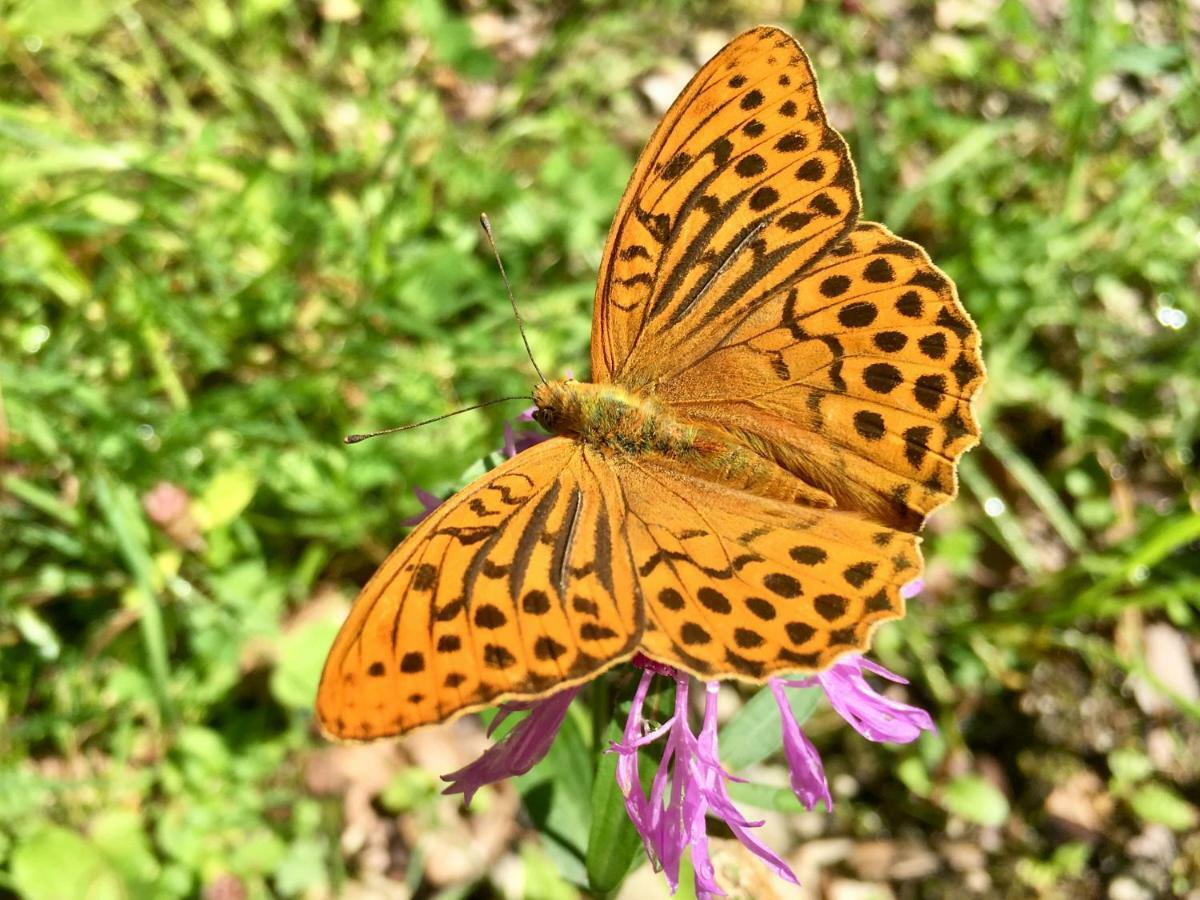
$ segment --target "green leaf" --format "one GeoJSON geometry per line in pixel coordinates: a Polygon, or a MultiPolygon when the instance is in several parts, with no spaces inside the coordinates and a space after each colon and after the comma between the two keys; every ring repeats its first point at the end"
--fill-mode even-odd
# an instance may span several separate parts
{"type": "Polygon", "coordinates": [[[917,756],[909,756],[899,762],[895,769],[896,775],[909,791],[920,797],[928,797],[932,791],[932,783],[927,769],[921,758],[917,756]]]}
{"type": "MultiPolygon", "coordinates": [[[[727,770],[736,773],[769,757],[782,747],[782,732],[777,704],[769,687],[762,687],[719,731],[719,744],[722,760],[727,770]]],[[[788,689],[787,693],[792,710],[798,723],[803,724],[812,713],[822,695],[822,690],[815,686],[801,689],[788,689]]]]}
{"type": "Polygon", "coordinates": [[[576,900],[579,893],[566,883],[547,854],[535,844],[526,843],[521,845],[520,855],[523,866],[525,881],[523,893],[524,900],[576,900]]]}
{"type": "MultiPolygon", "coordinates": [[[[575,712],[577,703],[568,712],[548,753],[530,772],[520,777],[517,782],[527,811],[539,830],[571,853],[577,866],[585,855],[592,814],[592,755],[575,712]]],[[[505,730],[511,730],[507,721],[505,730]]]]}
{"type": "Polygon", "coordinates": [[[413,5],[424,25],[437,55],[459,72],[469,78],[486,78],[495,70],[495,59],[485,50],[476,46],[473,31],[467,21],[452,14],[440,0],[418,0],[413,5]]]}
{"type": "MultiPolygon", "coordinates": [[[[807,811],[790,787],[778,787],[751,782],[747,783],[729,782],[727,788],[730,796],[736,803],[774,811],[793,813],[807,811]]],[[[816,808],[823,809],[823,803],[816,808]]]]}
{"type": "MultiPolygon", "coordinates": [[[[639,859],[642,849],[641,838],[628,816],[616,777],[618,754],[605,752],[600,757],[596,770],[591,799],[592,817],[586,856],[586,865],[589,889],[600,898],[614,894],[639,859]]],[[[607,737],[612,740],[620,740],[620,729],[613,721],[609,727],[607,737]]]]}
{"type": "Polygon", "coordinates": [[[98,220],[113,225],[126,226],[136,222],[142,213],[142,208],[137,202],[105,192],[99,192],[88,197],[83,204],[87,211],[98,220]]]}
{"type": "Polygon", "coordinates": [[[259,824],[242,835],[225,858],[231,871],[255,874],[265,874],[276,870],[287,857],[287,846],[279,836],[266,824],[259,824]]]}
{"type": "Polygon", "coordinates": [[[942,805],[952,814],[969,822],[986,826],[999,826],[1007,820],[1010,810],[1008,801],[1001,791],[990,782],[978,775],[964,775],[953,780],[946,788],[942,797],[942,805]]]}
{"type": "Polygon", "coordinates": [[[100,813],[91,823],[89,829],[92,840],[129,885],[136,885],[143,890],[154,884],[160,874],[160,865],[155,856],[141,818],[137,813],[126,809],[113,809],[100,813]]]}
{"type": "Polygon", "coordinates": [[[329,877],[326,870],[329,850],[324,840],[316,838],[304,838],[293,843],[274,870],[274,886],[277,892],[283,896],[328,895],[329,877]]]}
{"type": "Polygon", "coordinates": [[[314,703],[321,670],[321,663],[333,642],[340,624],[330,619],[317,619],[297,628],[280,639],[278,658],[270,677],[270,690],[272,695],[282,707],[299,710],[311,710],[314,703]]]}
{"type": "Polygon", "coordinates": [[[22,638],[37,650],[42,659],[52,661],[58,659],[61,651],[61,641],[52,626],[31,607],[23,605],[16,610],[13,621],[22,638]]]}
{"type": "Polygon", "coordinates": [[[387,811],[394,814],[410,811],[431,803],[437,799],[444,784],[431,773],[424,769],[413,766],[404,768],[397,772],[388,785],[379,795],[378,802],[387,811]]]}
{"type": "Polygon", "coordinates": [[[1159,783],[1149,783],[1137,789],[1130,798],[1129,803],[1136,815],[1145,822],[1164,825],[1177,832],[1192,831],[1200,821],[1200,815],[1195,807],[1169,788],[1159,783]]]}
{"type": "Polygon", "coordinates": [[[120,877],[96,846],[75,832],[58,826],[49,826],[35,832],[22,840],[13,851],[10,866],[11,885],[18,895],[28,900],[59,900],[70,897],[85,900],[120,900],[126,896],[120,877]]]}
{"type": "Polygon", "coordinates": [[[1107,62],[1112,72],[1128,72],[1147,79],[1154,77],[1177,66],[1187,58],[1187,52],[1179,45],[1152,46],[1138,44],[1122,46],[1113,52],[1107,62]]]}
{"type": "Polygon", "coordinates": [[[87,3],[78,3],[73,0],[25,0],[10,17],[8,25],[13,34],[19,36],[35,36],[47,41],[68,36],[85,37],[98,31],[120,10],[130,4],[133,0],[93,0],[87,3]]]}
{"type": "Polygon", "coordinates": [[[209,483],[202,495],[193,502],[190,511],[200,529],[206,532],[229,524],[239,517],[252,500],[257,488],[257,475],[250,469],[243,467],[235,467],[218,472],[209,483]]]}
{"type": "Polygon", "coordinates": [[[1076,878],[1084,872],[1092,849],[1084,842],[1070,842],[1056,848],[1049,860],[1023,859],[1017,862],[1016,872],[1020,879],[1043,894],[1053,894],[1054,888],[1068,878],[1076,878]]]}
{"type": "Polygon", "coordinates": [[[1142,781],[1149,777],[1154,771],[1153,763],[1145,753],[1132,748],[1118,748],[1108,754],[1107,761],[1113,780],[1118,783],[1130,784],[1142,781]]]}
{"type": "Polygon", "coordinates": [[[231,753],[220,733],[210,728],[196,725],[182,727],[176,735],[175,748],[191,772],[200,780],[209,775],[225,776],[231,762],[231,753]]]}

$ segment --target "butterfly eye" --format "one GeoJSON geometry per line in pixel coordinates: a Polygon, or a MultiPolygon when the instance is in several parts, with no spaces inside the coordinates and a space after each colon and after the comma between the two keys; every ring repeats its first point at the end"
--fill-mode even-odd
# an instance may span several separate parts
{"type": "Polygon", "coordinates": [[[553,409],[545,408],[539,408],[533,414],[533,419],[547,431],[553,431],[558,418],[557,414],[553,409]]]}

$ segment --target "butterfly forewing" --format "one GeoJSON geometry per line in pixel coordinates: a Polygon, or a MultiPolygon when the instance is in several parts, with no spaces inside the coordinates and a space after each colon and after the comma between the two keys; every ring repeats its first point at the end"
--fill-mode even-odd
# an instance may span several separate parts
{"type": "Polygon", "coordinates": [[[617,212],[600,272],[593,324],[593,375],[596,381],[612,380],[637,388],[656,385],[664,355],[683,365],[696,358],[774,291],[791,283],[853,225],[860,205],[854,173],[844,141],[827,123],[807,56],[789,36],[773,28],[758,28],[737,38],[701,69],[669,111],[643,153],[617,212]]]}
{"type": "Polygon", "coordinates": [[[323,731],[339,738],[366,739],[399,733],[509,698],[528,699],[585,679],[632,653],[640,628],[640,605],[628,554],[612,552],[624,519],[621,495],[611,469],[588,458],[594,451],[558,437],[530,449],[492,471],[438,508],[397,548],[362,591],[329,656],[319,689],[317,711],[323,731]]]}

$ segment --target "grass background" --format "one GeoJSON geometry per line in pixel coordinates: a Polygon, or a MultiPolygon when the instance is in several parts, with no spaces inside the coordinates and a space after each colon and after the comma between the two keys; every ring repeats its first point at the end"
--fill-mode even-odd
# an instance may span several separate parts
{"type": "Polygon", "coordinates": [[[1193,2],[967,0],[726,3],[201,0],[195,3],[5,0],[0,11],[0,457],[0,890],[27,897],[94,896],[482,896],[575,897],[576,890],[500,790],[469,818],[438,800],[419,745],[345,762],[315,737],[308,708],[325,649],[350,597],[402,533],[414,486],[448,492],[498,439],[504,406],[347,450],[339,436],[528,390],[532,376],[476,218],[489,211],[544,370],[586,368],[591,296],[606,229],[638,149],[688,73],[737,31],[764,21],[786,26],[812,54],[833,119],[851,143],[869,216],[922,243],[955,280],[986,341],[985,442],[963,462],[960,500],[936,516],[927,540],[928,588],[906,621],[881,632],[878,655],[913,679],[912,697],[936,711],[941,734],[898,752],[864,745],[821,713],[810,724],[834,776],[835,816],[766,815],[791,860],[821,846],[828,864],[806,880],[812,891],[859,883],[883,896],[1169,896],[1200,882],[1200,701],[1195,674],[1200,587],[1200,270],[1200,8],[1193,2]],[[447,873],[435,865],[447,847],[482,841],[477,827],[496,829],[491,854],[447,873]]]}

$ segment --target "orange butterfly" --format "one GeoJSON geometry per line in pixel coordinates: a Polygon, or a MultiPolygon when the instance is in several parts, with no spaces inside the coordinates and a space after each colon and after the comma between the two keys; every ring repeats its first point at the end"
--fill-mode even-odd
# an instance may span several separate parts
{"type": "Polygon", "coordinates": [[[956,460],[979,436],[970,400],[984,380],[978,333],[948,280],[920,247],[858,217],[861,199],[845,141],[827,122],[809,60],[791,36],[762,26],[739,36],[696,73],[644,149],[616,215],[601,266],[593,319],[592,382],[556,381],[535,388],[536,421],[556,435],[482,476],[430,514],[387,559],[362,592],[328,656],[316,701],[320,725],[331,736],[358,740],[397,734],[507,700],[535,698],[590,679],[638,652],[701,678],[760,682],[776,674],[823,670],[845,653],[867,650],[875,626],[905,613],[899,588],[921,573],[917,533],[929,513],[956,494],[956,460]]]}

